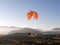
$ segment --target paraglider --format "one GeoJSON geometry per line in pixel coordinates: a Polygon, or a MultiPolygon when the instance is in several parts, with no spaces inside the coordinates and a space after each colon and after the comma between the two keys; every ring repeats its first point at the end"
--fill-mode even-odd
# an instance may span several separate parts
{"type": "Polygon", "coordinates": [[[38,17],[38,13],[34,11],[29,11],[27,14],[27,19],[30,20],[33,15],[34,19],[36,19],[37,21],[38,17]]]}

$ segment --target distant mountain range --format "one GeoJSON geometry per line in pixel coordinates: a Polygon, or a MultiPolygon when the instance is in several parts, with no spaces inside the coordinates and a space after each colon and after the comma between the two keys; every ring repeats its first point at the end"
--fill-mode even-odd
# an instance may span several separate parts
{"type": "Polygon", "coordinates": [[[46,39],[54,37],[57,35],[57,37],[60,37],[60,28],[55,28],[49,31],[46,31],[46,32],[41,31],[40,29],[33,29],[33,28],[19,28],[19,27],[14,27],[15,26],[7,27],[7,26],[5,26],[3,27],[3,26],[2,27],[0,26],[0,31],[2,31],[3,33],[7,33],[5,36],[4,34],[0,34],[0,43],[10,43],[10,42],[15,42],[15,41],[33,41],[34,40],[35,41],[37,39],[37,40],[44,40],[46,42],[46,39]],[[36,37],[34,38],[29,37],[30,36],[29,33],[33,33],[32,35],[34,35],[34,34],[38,34],[38,35],[36,35],[36,37]],[[3,31],[7,31],[7,32],[3,32],[3,31]],[[2,30],[4,30],[2,31],[2,30]],[[8,32],[8,33],[7,32],[8,32]]]}
{"type": "Polygon", "coordinates": [[[31,32],[29,33],[41,34],[43,32],[38,30],[38,29],[26,28],[22,28],[19,30],[11,31],[10,34],[15,33],[28,33],[31,32]]]}
{"type": "Polygon", "coordinates": [[[52,30],[60,30],[60,28],[55,28],[52,30]]]}
{"type": "MultiPolygon", "coordinates": [[[[47,32],[39,31],[40,29],[33,29],[33,28],[18,28],[18,27],[5,27],[5,26],[4,27],[0,27],[0,29],[5,29],[5,31],[7,30],[11,30],[11,31],[9,31],[9,33],[7,35],[0,34],[0,43],[8,44],[7,43],[9,44],[13,42],[13,43],[16,43],[16,41],[19,41],[20,44],[20,41],[24,41],[25,42],[25,41],[32,41],[32,42],[37,40],[39,41],[40,40],[40,41],[43,41],[46,42],[47,39],[49,39],[49,40],[52,39],[52,37],[55,37],[56,34],[59,34],[57,36],[60,37],[60,30],[58,28],[55,28],[49,31],[46,31],[47,32]],[[29,35],[29,33],[33,33],[32,35],[34,35],[34,34],[38,34],[38,35],[36,35],[35,37],[32,37],[29,35]],[[58,30],[57,29],[58,29],[58,30]]],[[[3,31],[4,31],[4,30],[3,31]]],[[[6,33],[6,32],[5,32],[6,33]]]]}
{"type": "Polygon", "coordinates": [[[29,33],[41,34],[46,34],[55,35],[53,34],[57,35],[55,34],[60,34],[60,28],[55,28],[51,30],[45,32],[40,29],[27,28],[22,28],[13,26],[9,27],[5,26],[0,26],[0,33],[3,34],[7,34],[20,33],[27,33],[31,32],[29,33]]]}
{"type": "Polygon", "coordinates": [[[60,28],[55,28],[50,31],[44,32],[44,34],[51,35],[60,35],[60,28]]]}
{"type": "Polygon", "coordinates": [[[11,31],[22,29],[20,27],[10,26],[11,27],[5,26],[0,26],[0,34],[7,34],[11,31]]]}

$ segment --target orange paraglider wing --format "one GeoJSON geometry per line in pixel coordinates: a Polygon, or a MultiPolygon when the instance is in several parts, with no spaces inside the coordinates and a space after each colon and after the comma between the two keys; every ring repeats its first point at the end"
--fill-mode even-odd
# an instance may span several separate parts
{"type": "Polygon", "coordinates": [[[30,20],[32,16],[31,12],[30,14],[29,12],[27,15],[28,20],[30,20]]]}
{"type": "Polygon", "coordinates": [[[38,19],[38,15],[37,12],[33,12],[33,17],[36,19],[38,19]]]}
{"type": "Polygon", "coordinates": [[[33,11],[29,11],[31,12],[27,13],[27,17],[29,21],[33,15],[34,19],[38,19],[38,13],[33,11]]]}

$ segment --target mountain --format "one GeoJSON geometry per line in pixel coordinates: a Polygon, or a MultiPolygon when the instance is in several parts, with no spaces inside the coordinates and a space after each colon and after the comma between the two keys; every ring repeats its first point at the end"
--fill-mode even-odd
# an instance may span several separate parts
{"type": "Polygon", "coordinates": [[[6,34],[19,33],[27,33],[31,32],[32,33],[41,34],[43,32],[39,29],[27,28],[22,28],[13,26],[7,27],[9,26],[0,26],[0,34],[6,35],[6,34]],[[39,30],[40,30],[40,31],[39,32],[39,30]]]}
{"type": "Polygon", "coordinates": [[[60,30],[60,28],[55,28],[52,30],[60,30]]]}
{"type": "Polygon", "coordinates": [[[9,33],[10,31],[22,29],[20,27],[10,26],[11,27],[5,26],[0,26],[0,34],[4,34],[4,35],[9,33]]]}
{"type": "Polygon", "coordinates": [[[44,32],[44,34],[49,35],[60,35],[60,28],[53,28],[52,30],[44,32]]]}
{"type": "Polygon", "coordinates": [[[15,30],[10,32],[10,34],[15,33],[30,33],[28,32],[38,34],[42,34],[42,32],[37,29],[27,28],[22,28],[19,30],[15,30]]]}
{"type": "Polygon", "coordinates": [[[22,29],[11,31],[10,32],[10,33],[4,36],[0,37],[0,40],[5,40],[3,41],[7,40],[6,41],[19,40],[28,40],[29,39],[30,41],[29,36],[29,31],[31,33],[38,34],[42,34],[42,32],[40,31],[38,31],[38,29],[26,28],[20,28],[22,29]]]}

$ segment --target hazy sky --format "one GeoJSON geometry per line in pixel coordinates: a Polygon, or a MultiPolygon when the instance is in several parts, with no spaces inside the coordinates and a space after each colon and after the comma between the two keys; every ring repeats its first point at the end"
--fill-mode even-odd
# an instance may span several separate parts
{"type": "Polygon", "coordinates": [[[38,28],[46,30],[51,29],[55,27],[60,27],[60,0],[0,0],[0,25],[5,26],[12,26],[23,27],[27,27],[38,28]],[[39,16],[38,20],[35,20],[33,17],[30,21],[28,20],[27,20],[26,16],[28,11],[31,10],[38,12],[39,16]]]}

